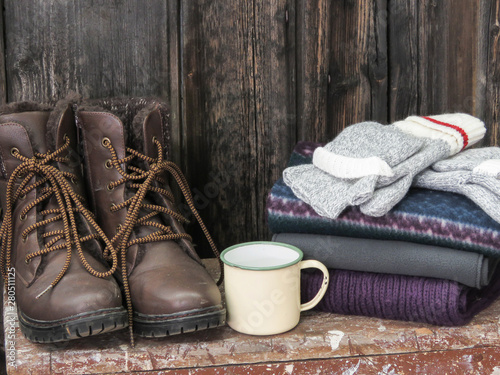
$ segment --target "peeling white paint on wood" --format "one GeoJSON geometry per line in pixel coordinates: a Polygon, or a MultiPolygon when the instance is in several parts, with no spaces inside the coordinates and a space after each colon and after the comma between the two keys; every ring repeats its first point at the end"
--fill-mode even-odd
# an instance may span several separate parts
{"type": "Polygon", "coordinates": [[[344,332],[337,330],[330,330],[332,331],[328,331],[327,337],[330,341],[330,345],[332,350],[334,350],[338,349],[341,341],[344,336],[344,332]]]}
{"type": "Polygon", "coordinates": [[[378,373],[378,375],[397,375],[396,369],[394,367],[393,369],[391,364],[386,364],[388,365],[384,365],[381,372],[378,373]]]}
{"type": "Polygon", "coordinates": [[[358,370],[360,366],[361,362],[360,359],[356,364],[356,365],[346,370],[341,374],[343,375],[354,375],[358,370]]]}

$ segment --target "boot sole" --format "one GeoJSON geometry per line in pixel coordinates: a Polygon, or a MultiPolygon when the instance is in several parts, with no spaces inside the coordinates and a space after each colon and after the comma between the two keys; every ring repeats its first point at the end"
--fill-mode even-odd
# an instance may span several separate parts
{"type": "Polygon", "coordinates": [[[224,325],[226,317],[226,310],[220,306],[214,312],[214,308],[200,309],[180,313],[164,315],[147,315],[139,313],[134,313],[134,333],[141,337],[153,338],[158,337],[163,337],[214,328],[224,325]]]}
{"type": "Polygon", "coordinates": [[[20,310],[18,314],[21,331],[27,339],[33,342],[40,343],[51,343],[67,341],[75,339],[97,335],[126,328],[128,324],[127,312],[123,307],[105,309],[73,316],[63,320],[51,321],[40,321],[26,317],[20,310]]]}

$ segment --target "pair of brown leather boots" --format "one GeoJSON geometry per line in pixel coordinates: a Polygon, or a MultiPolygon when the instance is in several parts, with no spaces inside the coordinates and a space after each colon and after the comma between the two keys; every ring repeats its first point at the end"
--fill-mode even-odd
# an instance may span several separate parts
{"type": "Polygon", "coordinates": [[[204,231],[216,255],[217,250],[195,208],[186,181],[177,166],[166,159],[170,131],[166,106],[155,99],[120,98],[88,101],[62,100],[52,106],[26,102],[8,104],[0,109],[0,195],[3,212],[3,220],[0,232],[2,269],[6,282],[8,274],[15,272],[15,293],[21,330],[28,339],[37,342],[59,342],[113,331],[129,326],[138,335],[144,337],[158,337],[210,328],[225,324],[225,312],[218,287],[202,264],[182,226],[185,220],[175,207],[168,180],[176,181],[204,231]]]}

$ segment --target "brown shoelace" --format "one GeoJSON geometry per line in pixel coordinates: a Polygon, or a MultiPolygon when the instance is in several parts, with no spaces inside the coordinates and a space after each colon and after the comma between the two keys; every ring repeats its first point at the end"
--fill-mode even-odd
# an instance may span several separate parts
{"type": "Polygon", "coordinates": [[[23,209],[20,215],[20,220],[25,220],[29,211],[51,198],[55,196],[59,208],[43,210],[39,213],[44,219],[32,224],[22,232],[21,236],[23,243],[30,233],[48,224],[59,220],[63,220],[63,229],[44,233],[45,247],[26,256],[25,262],[29,263],[33,258],[47,254],[53,251],[66,249],[67,254],[65,263],[58,275],[47,288],[35,298],[39,298],[58,283],[64,276],[70,265],[72,254],[72,249],[75,248],[81,263],[89,273],[96,277],[104,278],[112,275],[117,269],[117,254],[110,241],[95,221],[92,214],[83,204],[85,198],[75,193],[70,183],[76,180],[76,176],[69,172],[63,172],[51,164],[55,162],[66,163],[70,162],[68,156],[61,156],[69,149],[70,143],[69,138],[65,135],[65,144],[54,152],[36,153],[31,158],[21,155],[17,148],[12,148],[11,154],[22,162],[15,170],[10,177],[7,185],[5,214],[0,231],[0,238],[2,246],[0,256],[0,265],[3,277],[7,286],[7,275],[6,270],[11,267],[11,261],[13,237],[13,219],[12,215],[15,202],[24,198],[31,191],[38,188],[38,196],[23,209]],[[106,246],[105,255],[112,260],[111,268],[106,272],[97,271],[90,265],[83,254],[82,243],[90,240],[99,238],[103,240],[106,246]],[[82,214],[96,232],[80,237],[75,218],[77,213],[82,214]],[[17,189],[16,184],[17,180],[22,180],[17,189]],[[32,178],[38,176],[35,182],[31,183],[32,178]],[[64,242],[56,245],[63,238],[64,242]]]}
{"type": "Polygon", "coordinates": [[[190,209],[197,220],[205,235],[215,256],[219,259],[221,273],[216,285],[220,285],[223,279],[223,269],[218,250],[209,232],[196,209],[187,181],[178,166],[173,162],[164,160],[161,143],[153,137],[153,141],[157,148],[157,158],[151,158],[131,148],[126,149],[128,156],[119,159],[115,150],[108,138],[104,138],[102,143],[111,152],[111,159],[107,162],[119,172],[122,178],[109,184],[107,188],[111,190],[120,185],[130,181],[130,188],[137,189],[134,196],[123,202],[110,208],[113,213],[128,206],[125,222],[110,241],[115,245],[120,257],[121,269],[129,319],[129,327],[132,347],[134,345],[133,336],[133,312],[128,277],[126,257],[127,248],[135,244],[139,244],[169,240],[192,239],[187,233],[175,233],[171,227],[151,220],[155,216],[160,213],[170,215],[181,223],[188,222],[181,214],[165,207],[153,204],[144,203],[144,199],[149,191],[163,195],[173,202],[174,198],[169,191],[153,185],[156,180],[161,185],[168,184],[159,176],[164,172],[169,172],[175,179],[190,209]],[[157,231],[140,238],[130,239],[133,229],[137,225],[142,225],[156,227],[157,231]],[[144,170],[129,163],[134,159],[142,160],[145,164],[149,164],[149,168],[144,170]],[[141,208],[150,211],[143,216],[139,217],[141,208]],[[131,174],[122,169],[121,164],[126,164],[131,174]]]}

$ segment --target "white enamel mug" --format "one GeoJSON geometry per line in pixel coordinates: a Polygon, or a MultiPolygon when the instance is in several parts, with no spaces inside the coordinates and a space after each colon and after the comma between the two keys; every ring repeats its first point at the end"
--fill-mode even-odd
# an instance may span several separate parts
{"type": "Polygon", "coordinates": [[[228,325],[235,330],[243,333],[255,335],[270,335],[285,332],[292,329],[298,324],[300,317],[300,312],[313,308],[323,297],[328,287],[329,275],[327,268],[321,263],[315,260],[308,260],[302,261],[303,255],[302,251],[294,246],[282,243],[265,241],[240,243],[222,251],[221,258],[224,263],[224,282],[228,325]],[[322,286],[314,298],[310,301],[301,305],[300,300],[300,270],[306,268],[317,268],[321,270],[324,276],[322,286]]]}

